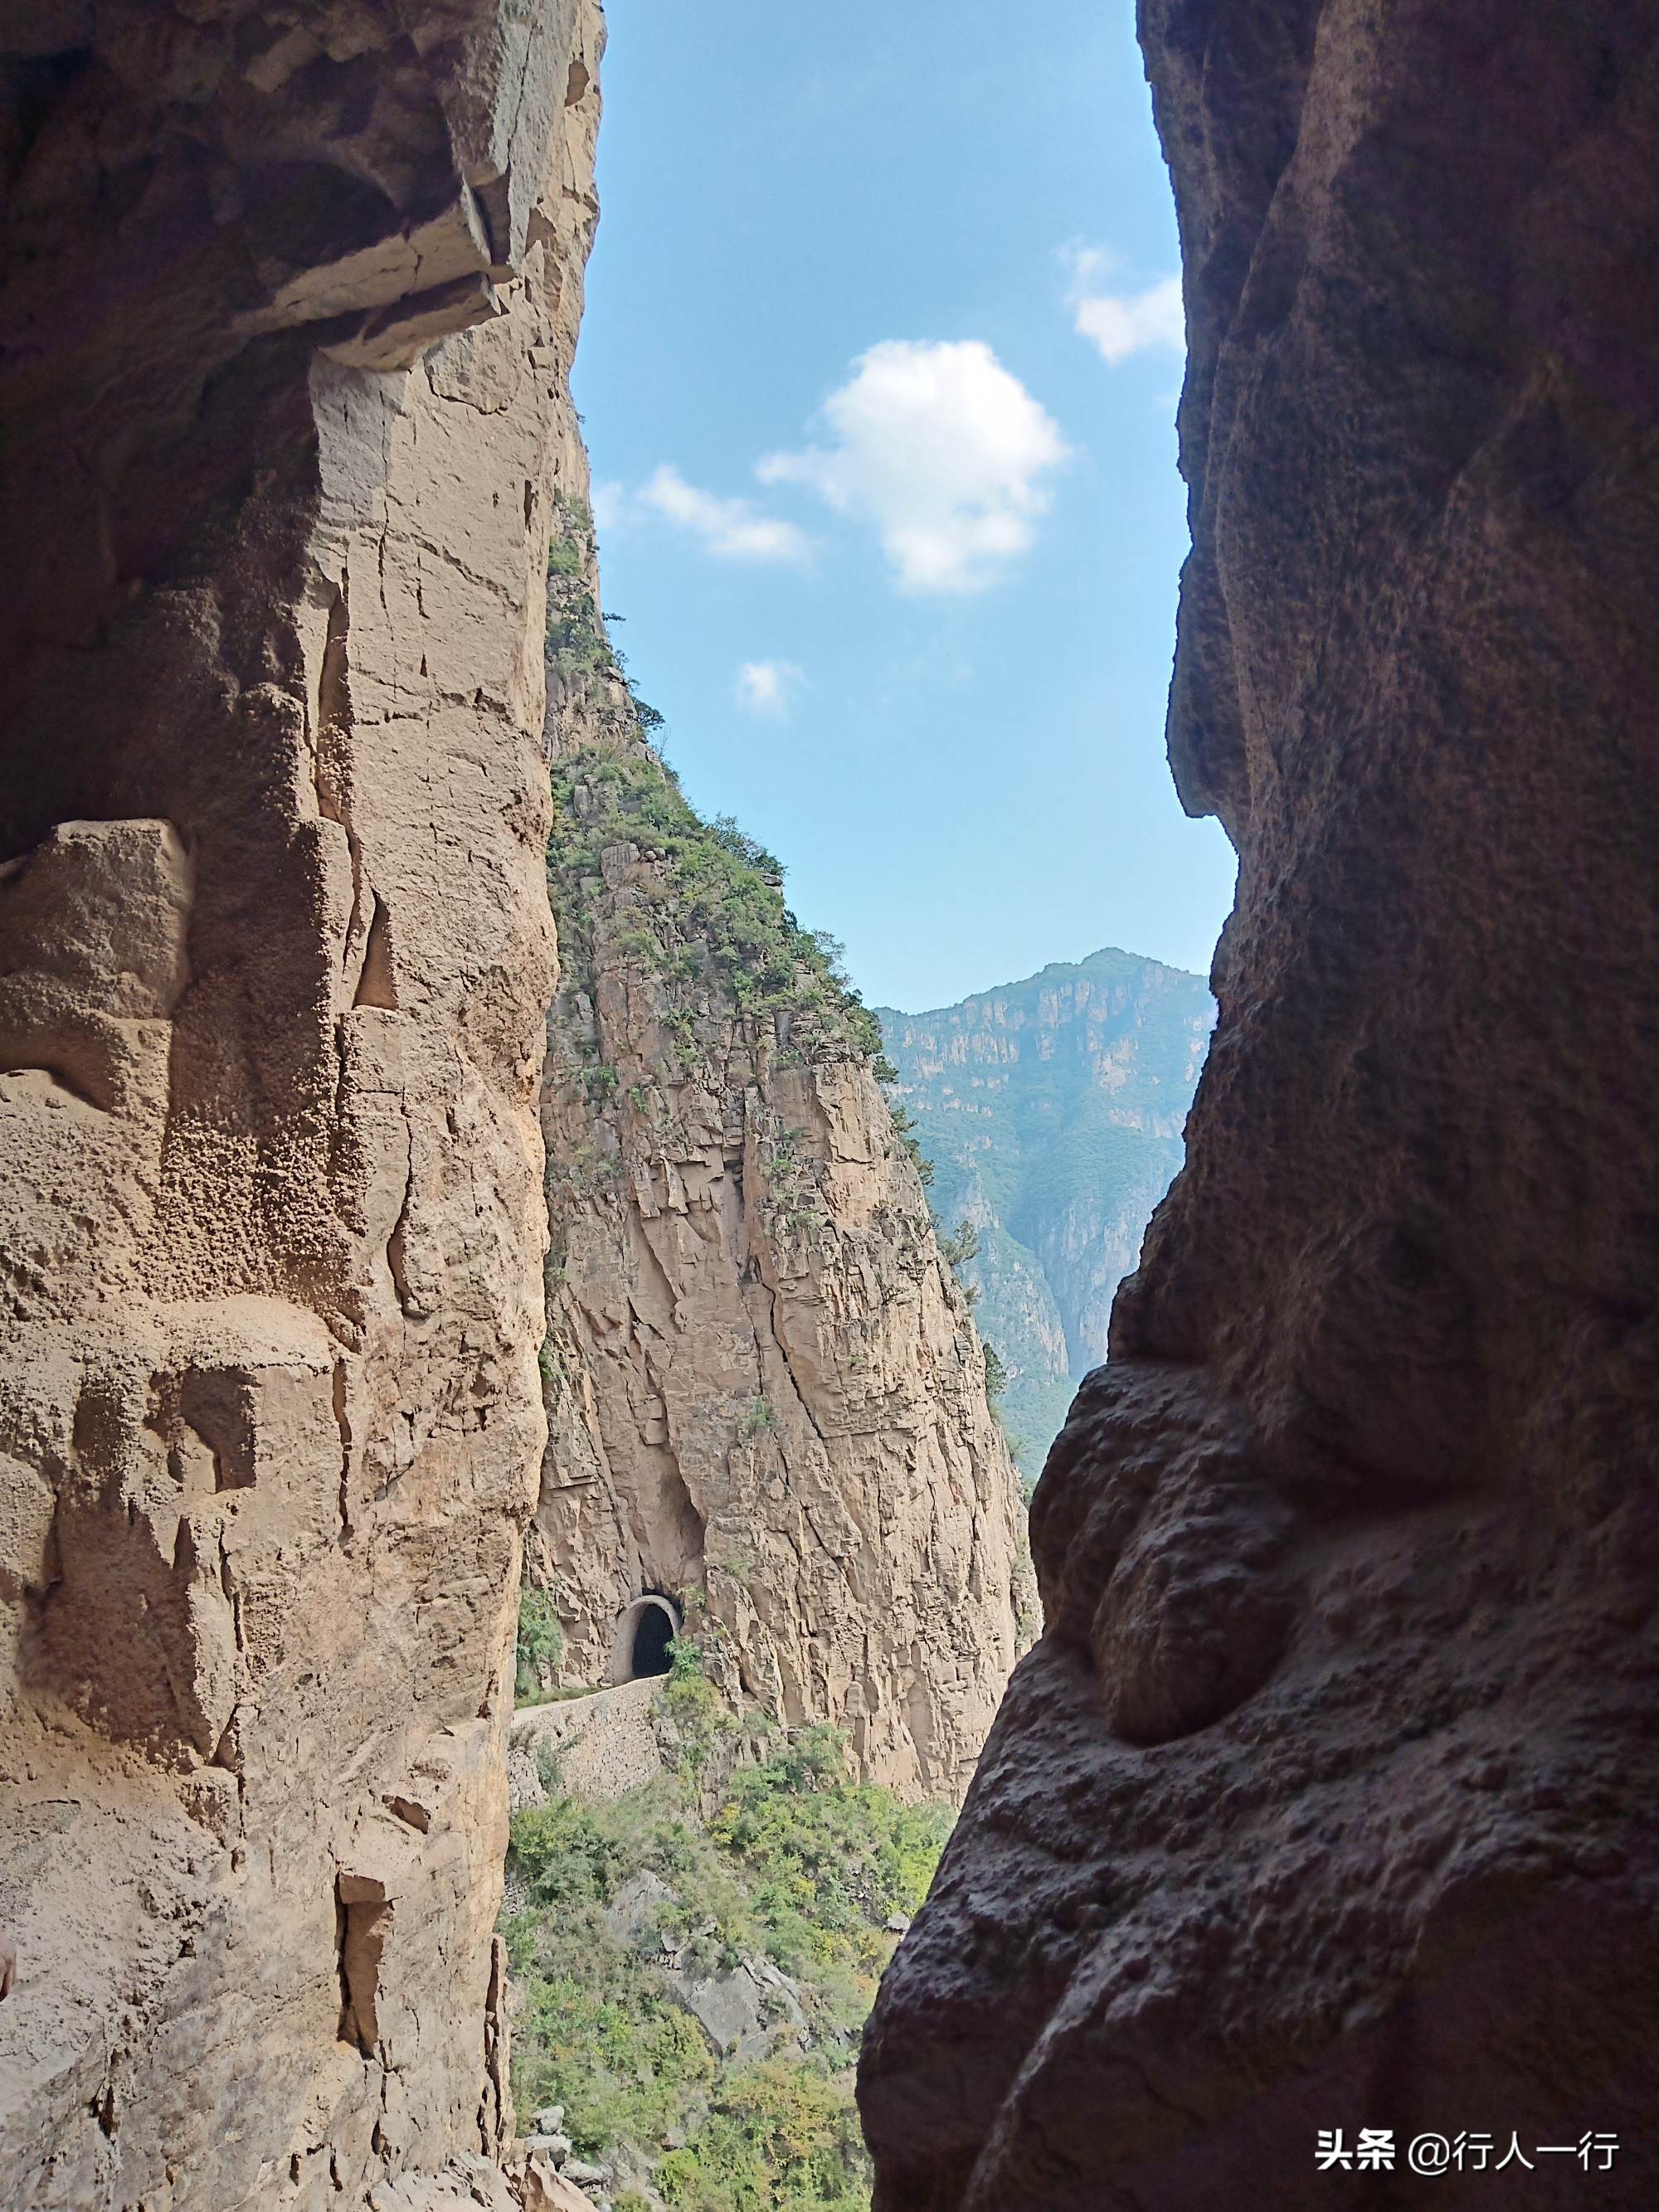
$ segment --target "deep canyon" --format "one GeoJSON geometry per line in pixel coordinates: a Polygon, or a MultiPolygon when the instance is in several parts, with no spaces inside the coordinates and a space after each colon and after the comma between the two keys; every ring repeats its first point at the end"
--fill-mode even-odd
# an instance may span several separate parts
{"type": "MultiPolygon", "coordinates": [[[[1190,353],[1180,429],[1192,520],[1168,738],[1182,802],[1222,820],[1241,860],[1185,1157],[1035,1495],[1030,1540],[973,1312],[889,1091],[943,1117],[944,1029],[883,1038],[750,839],[687,806],[606,638],[571,370],[592,227],[602,20],[588,0],[15,0],[0,25],[0,656],[8,775],[0,793],[0,1925],[18,1961],[0,2009],[0,2174],[27,2212],[417,2212],[517,2203],[502,1896],[520,1580],[561,1624],[551,1687],[623,1683],[650,1634],[692,1628],[711,1695],[793,1732],[833,1725],[859,1783],[966,1807],[865,2037],[860,2096],[884,2212],[1158,2212],[1327,2202],[1317,2131],[1617,2136],[1617,2163],[1369,2176],[1378,2203],[1650,2205],[1658,2196],[1654,1687],[1659,1671],[1653,1084],[1659,1048],[1653,555],[1659,535],[1659,6],[1652,0],[1141,0],[1141,36],[1181,222],[1190,353]]],[[[1120,1016],[1164,1037],[1108,1127],[1171,1146],[1210,1017],[1202,987],[1075,971],[1083,1057],[1121,1074],[1120,1016]]],[[[1096,1347],[1116,1260],[1076,1267],[1077,1146],[1034,1164],[1002,1217],[961,1170],[963,1206],[1048,1270],[1055,1387],[1096,1347]]]]}
{"type": "Polygon", "coordinates": [[[911,1794],[961,1796],[1012,1664],[1030,1579],[1013,1465],[987,1396],[985,1361],[963,1292],[939,1249],[921,1177],[876,1079],[881,1032],[784,907],[778,864],[731,825],[702,823],[650,745],[601,615],[585,459],[577,447],[557,483],[548,727],[556,808],[549,876],[563,956],[541,1096],[550,1237],[544,1375],[550,1429],[527,1571],[556,1597],[571,1680],[614,1679],[617,1624],[651,1592],[696,1601],[709,1662],[733,1703],[758,1700],[790,1725],[826,1720],[844,1729],[860,1772],[911,1794]]]}

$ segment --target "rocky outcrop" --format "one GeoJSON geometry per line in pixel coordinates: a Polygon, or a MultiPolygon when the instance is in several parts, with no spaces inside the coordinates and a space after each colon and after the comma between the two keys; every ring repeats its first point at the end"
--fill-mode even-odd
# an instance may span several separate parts
{"type": "Polygon", "coordinates": [[[1111,1362],[1085,1389],[1038,1491],[1032,1525],[1047,1630],[1015,1679],[932,1898],[889,1973],[866,2055],[863,2100],[885,2210],[1324,2204],[1317,2131],[1392,2130],[1391,2203],[1649,2205],[1659,2185],[1652,2116],[1659,1939],[1653,1740],[1659,1528],[1650,1468],[1659,1388],[1650,1096],[1659,1073],[1653,569],[1659,544],[1659,362],[1650,272],[1659,239],[1659,9],[1597,0],[1578,7],[1143,0],[1142,31],[1181,214],[1192,349],[1181,434],[1194,525],[1172,702],[1170,755],[1188,805],[1219,813],[1241,852],[1239,902],[1217,960],[1218,1028],[1177,1180],[1114,1315],[1111,1362]],[[1405,2169],[1418,2136],[1444,2137],[1449,2171],[1419,2184],[1405,2169]]]}
{"type": "Polygon", "coordinates": [[[492,1936],[505,1836],[510,1600],[542,1443],[539,1069],[555,961],[543,877],[544,552],[588,228],[598,21],[574,0],[255,6],[233,0],[36,0],[0,21],[0,156],[7,172],[0,321],[6,776],[0,794],[0,1922],[18,1951],[16,1985],[0,2008],[0,2160],[9,2203],[169,2212],[496,2201],[507,2108],[501,1954],[492,1936]]]}
{"type": "Polygon", "coordinates": [[[582,477],[562,493],[568,536],[555,541],[550,731],[558,815],[549,862],[566,969],[552,1015],[543,1103],[551,1238],[546,1378],[550,1430],[527,1571],[557,1599],[568,1682],[625,1679],[634,1601],[654,1590],[684,1606],[711,1670],[734,1699],[761,1701],[788,1725],[825,1719],[843,1727],[860,1771],[909,1795],[961,1794],[1014,1658],[1028,1568],[1018,1489],[965,1297],[938,1247],[916,1163],[894,1124],[872,1070],[879,1030],[781,903],[778,865],[728,823],[702,823],[641,734],[641,717],[604,635],[582,477]]]}
{"type": "Polygon", "coordinates": [[[897,1079],[891,1092],[934,1164],[932,1206],[953,1232],[966,1222],[972,1249],[960,1272],[978,1297],[975,1318],[1006,1376],[1005,1414],[1022,1471],[1035,1480],[1083,1375],[1106,1358],[1109,1315],[1118,1283],[1135,1267],[1146,1224],[1182,1162],[1182,1133],[1208,1041],[1214,1008],[1201,979],[1151,960],[1106,948],[1079,963],[1053,963],[1036,975],[924,1014],[875,1009],[897,1079]]]}

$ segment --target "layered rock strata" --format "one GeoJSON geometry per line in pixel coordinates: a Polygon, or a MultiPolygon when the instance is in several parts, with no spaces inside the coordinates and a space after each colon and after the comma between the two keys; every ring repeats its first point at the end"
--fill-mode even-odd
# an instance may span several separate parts
{"type": "Polygon", "coordinates": [[[18,1951],[17,1985],[0,2008],[0,2166],[9,2204],[179,2212],[496,2201],[493,2155],[507,2125],[501,1955],[492,1936],[507,1821],[503,1740],[511,1598],[541,1449],[541,1146],[535,1107],[555,955],[544,880],[544,562],[588,230],[599,24],[577,0],[333,0],[333,5],[36,0],[0,21],[0,155],[6,178],[0,310],[0,625],[7,771],[0,793],[0,1922],[18,1951]]]}
{"type": "Polygon", "coordinates": [[[1390,2203],[1649,2205],[1658,2191],[1654,1689],[1659,1676],[1659,1508],[1651,1474],[1659,1398],[1652,1093],[1659,1075],[1659,645],[1651,599],[1659,542],[1659,7],[1588,4],[1142,0],[1142,33],[1182,222],[1191,354],[1180,428],[1194,520],[1170,724],[1172,764],[1188,806],[1219,814],[1240,850],[1240,896],[1216,963],[1218,1023],[1178,1178],[1114,1315],[1111,1362],[1086,1385],[1038,1490],[1032,1526],[1047,1629],[1012,1686],[933,1896],[889,1973],[866,2051],[862,2098],[885,2212],[1325,2204],[1346,2177],[1315,2170],[1317,2131],[1391,2130],[1390,2203]],[[1448,2171],[1414,2181],[1407,2158],[1417,2137],[1444,2138],[1448,2171]]]}
{"type": "Polygon", "coordinates": [[[781,904],[777,864],[730,824],[702,823],[640,733],[641,717],[604,635],[581,475],[562,494],[568,535],[556,539],[550,730],[558,815],[549,863],[565,960],[542,1098],[551,1237],[546,1377],[550,1431],[528,1571],[555,1595],[565,1626],[565,1680],[597,1683],[626,1677],[633,1602],[655,1590],[682,1605],[708,1665],[734,1700],[764,1703],[788,1726],[825,1719],[844,1729],[860,1771],[909,1795],[961,1795],[1016,1654],[1030,1572],[1016,1476],[986,1391],[985,1360],[963,1291],[939,1251],[918,1168],[875,1079],[880,1031],[781,904]]]}

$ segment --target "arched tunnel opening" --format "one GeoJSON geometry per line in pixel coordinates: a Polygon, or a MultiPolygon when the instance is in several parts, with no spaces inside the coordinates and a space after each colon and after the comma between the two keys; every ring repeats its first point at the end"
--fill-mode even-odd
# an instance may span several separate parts
{"type": "Polygon", "coordinates": [[[663,1607],[653,1605],[641,1611],[634,1632],[630,1671],[635,1678],[667,1674],[670,1669],[669,1646],[673,1636],[672,1619],[663,1607]]]}
{"type": "Polygon", "coordinates": [[[618,1683],[665,1675],[671,1671],[670,1645],[680,1629],[679,1613],[672,1601],[657,1593],[647,1593],[631,1603],[621,1617],[613,1649],[612,1680],[618,1683]]]}

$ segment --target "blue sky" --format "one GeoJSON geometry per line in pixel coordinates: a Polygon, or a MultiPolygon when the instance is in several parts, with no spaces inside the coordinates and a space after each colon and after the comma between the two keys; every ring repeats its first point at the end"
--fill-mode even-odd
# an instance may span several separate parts
{"type": "Polygon", "coordinates": [[[1231,896],[1233,857],[1217,824],[1187,820],[1170,787],[1162,741],[1178,568],[1188,544],[1172,421],[1181,370],[1175,228],[1127,0],[1042,0],[1015,15],[976,0],[846,0],[832,11],[782,0],[612,0],[599,175],[603,210],[574,381],[592,455],[606,605],[640,692],[666,716],[664,748],[700,808],[732,814],[783,860],[799,917],[844,939],[852,975],[870,1001],[921,1011],[1111,944],[1202,971],[1231,896]]]}

